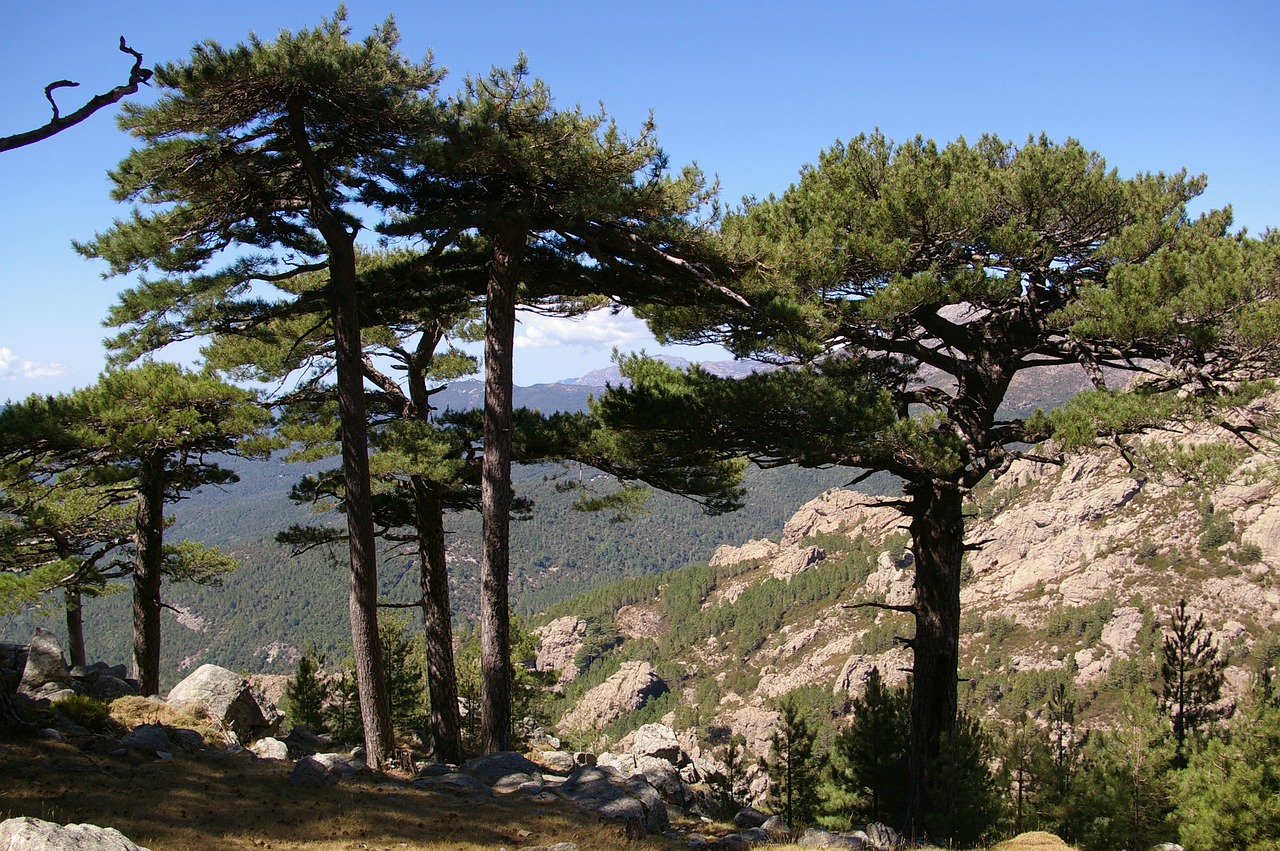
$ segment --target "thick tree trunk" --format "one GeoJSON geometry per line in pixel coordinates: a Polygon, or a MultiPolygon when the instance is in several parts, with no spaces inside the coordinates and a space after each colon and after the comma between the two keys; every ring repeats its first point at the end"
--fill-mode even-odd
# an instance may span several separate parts
{"type": "Polygon", "coordinates": [[[916,632],[913,642],[913,678],[911,708],[911,735],[908,765],[910,800],[905,831],[909,839],[925,838],[924,820],[936,804],[930,794],[943,734],[954,731],[957,713],[957,676],[960,609],[960,576],[964,547],[963,495],[960,488],[950,483],[935,481],[911,486],[910,531],[914,545],[916,597],[915,608],[916,632]]]}
{"type": "Polygon", "coordinates": [[[450,597],[443,518],[443,506],[439,487],[425,481],[419,477],[411,477],[418,535],[427,673],[433,740],[433,757],[440,762],[458,764],[462,763],[461,723],[453,649],[450,597]]]}
{"type": "Polygon", "coordinates": [[[64,587],[64,596],[68,637],[68,649],[71,665],[86,666],[87,662],[83,623],[82,596],[78,589],[70,587],[64,587]]]}
{"type": "Polygon", "coordinates": [[[484,754],[511,749],[512,710],[508,594],[509,568],[509,523],[512,498],[510,476],[512,433],[513,354],[516,300],[516,271],[524,245],[523,231],[501,233],[495,238],[488,279],[486,310],[484,439],[482,478],[483,544],[481,574],[481,747],[484,754]]]}
{"type": "Polygon", "coordinates": [[[161,584],[163,564],[164,503],[163,458],[151,458],[146,461],[140,479],[135,515],[136,556],[133,580],[133,655],[134,673],[143,696],[158,695],[161,649],[161,584]]]}
{"type": "Polygon", "coordinates": [[[354,238],[330,240],[330,291],[335,339],[335,360],[350,561],[349,615],[358,695],[365,737],[366,761],[373,770],[385,768],[394,751],[394,735],[378,630],[377,609],[378,597],[377,558],[368,457],[367,422],[364,391],[361,332],[357,301],[354,238]]]}

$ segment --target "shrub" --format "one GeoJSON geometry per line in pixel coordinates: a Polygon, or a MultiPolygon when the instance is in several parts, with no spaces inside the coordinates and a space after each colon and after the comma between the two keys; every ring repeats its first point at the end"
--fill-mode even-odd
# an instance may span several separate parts
{"type": "Polygon", "coordinates": [[[85,695],[72,695],[53,702],[52,709],[74,723],[92,731],[99,732],[105,729],[110,715],[109,705],[105,702],[85,695]]]}

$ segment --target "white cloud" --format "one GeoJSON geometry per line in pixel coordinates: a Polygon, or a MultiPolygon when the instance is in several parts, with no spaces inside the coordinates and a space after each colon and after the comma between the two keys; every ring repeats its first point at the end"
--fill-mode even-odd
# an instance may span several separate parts
{"type": "Polygon", "coordinates": [[[63,365],[56,363],[39,363],[19,358],[14,352],[6,347],[0,347],[0,380],[14,381],[20,379],[38,379],[56,377],[66,374],[66,369],[63,365]]]}
{"type": "Polygon", "coordinates": [[[628,310],[613,316],[606,310],[598,310],[573,319],[555,318],[532,314],[524,314],[518,327],[515,345],[517,349],[533,349],[572,346],[607,349],[615,347],[627,348],[653,340],[647,327],[628,310]]]}

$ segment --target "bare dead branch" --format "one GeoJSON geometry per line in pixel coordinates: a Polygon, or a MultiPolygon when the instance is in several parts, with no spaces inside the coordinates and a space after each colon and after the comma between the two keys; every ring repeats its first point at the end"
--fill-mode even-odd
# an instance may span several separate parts
{"type": "Polygon", "coordinates": [[[53,117],[47,124],[29,131],[0,138],[0,151],[7,151],[28,145],[48,138],[83,121],[99,110],[137,92],[140,85],[148,83],[153,74],[152,70],[142,67],[142,54],[128,47],[122,35],[118,49],[135,57],[135,61],[126,84],[115,87],[104,93],[96,95],[74,112],[64,117],[60,115],[59,108],[52,95],[54,88],[75,87],[80,83],[68,80],[58,80],[45,87],[45,95],[52,107],[53,117]]]}

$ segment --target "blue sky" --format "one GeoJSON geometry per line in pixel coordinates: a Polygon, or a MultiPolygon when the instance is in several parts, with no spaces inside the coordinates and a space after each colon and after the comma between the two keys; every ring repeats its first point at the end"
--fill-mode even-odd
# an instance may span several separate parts
{"type": "MultiPolygon", "coordinates": [[[[1280,49],[1280,5],[1271,0],[1240,2],[858,2],[554,2],[354,2],[348,3],[349,23],[357,37],[394,12],[407,55],[418,59],[429,50],[449,72],[443,90],[456,90],[465,75],[512,63],[522,50],[561,106],[605,107],[624,129],[636,130],[652,108],[673,166],[693,161],[720,178],[725,201],[780,192],[831,143],[879,128],[893,138],[974,139],[988,131],[1018,141],[1042,132],[1059,141],[1072,136],[1103,155],[1122,175],[1185,168],[1210,178],[1198,209],[1233,205],[1237,223],[1255,233],[1280,223],[1280,49]]],[[[89,238],[127,210],[109,200],[106,173],[130,148],[108,110],[51,140],[0,156],[0,400],[90,384],[103,366],[101,319],[126,280],[102,280],[102,266],[73,254],[70,240],[89,238]]],[[[48,120],[43,86],[63,77],[83,83],[58,95],[64,112],[125,79],[131,60],[115,48],[121,34],[152,63],[181,59],[201,39],[238,43],[252,30],[263,36],[317,24],[337,2],[223,0],[206,4],[71,1],[46,12],[32,3],[6,3],[0,42],[0,136],[28,129],[48,120]]],[[[572,324],[525,317],[516,364],[517,383],[529,384],[570,377],[608,364],[611,348],[656,350],[637,321],[600,315],[572,324]]],[[[716,360],[718,352],[691,355],[716,360]]]]}

